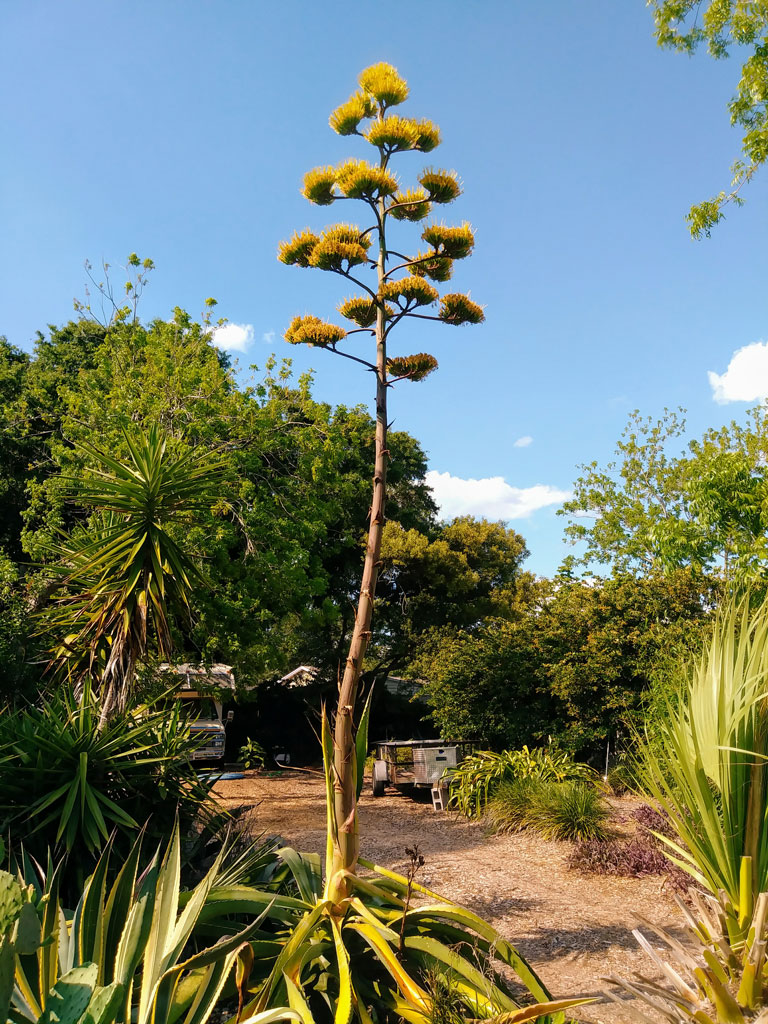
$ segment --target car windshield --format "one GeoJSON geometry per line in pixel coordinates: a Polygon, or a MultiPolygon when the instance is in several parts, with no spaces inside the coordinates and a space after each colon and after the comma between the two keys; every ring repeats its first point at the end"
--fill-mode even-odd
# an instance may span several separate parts
{"type": "Polygon", "coordinates": [[[181,709],[181,713],[184,718],[192,719],[215,720],[218,718],[216,711],[214,700],[209,697],[204,697],[200,698],[180,698],[181,709]]]}

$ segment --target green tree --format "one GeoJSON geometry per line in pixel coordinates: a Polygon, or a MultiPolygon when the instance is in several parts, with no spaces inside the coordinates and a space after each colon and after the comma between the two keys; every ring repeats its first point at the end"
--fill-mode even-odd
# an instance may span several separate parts
{"type": "Polygon", "coordinates": [[[280,245],[279,259],[286,264],[320,269],[338,274],[362,291],[339,305],[341,315],[356,326],[351,331],[311,315],[295,317],[285,334],[287,342],[309,344],[357,362],[376,375],[376,420],[373,498],[370,507],[370,523],[358,608],[341,684],[334,728],[335,815],[338,826],[328,878],[329,896],[334,902],[345,897],[350,887],[344,872],[354,871],[358,857],[355,750],[353,717],[370,631],[383,531],[388,453],[387,434],[387,401],[389,388],[398,380],[420,380],[437,367],[435,358],[425,353],[393,357],[388,350],[392,329],[405,319],[435,320],[454,325],[480,322],[484,319],[482,308],[461,293],[440,294],[430,281],[445,282],[451,277],[454,262],[471,254],[475,239],[468,223],[454,228],[432,222],[420,233],[426,249],[407,256],[392,246],[392,233],[398,221],[420,222],[428,217],[434,204],[451,203],[462,191],[455,173],[428,168],[418,176],[419,188],[403,190],[390,167],[393,156],[407,151],[430,152],[440,143],[439,131],[431,122],[401,117],[388,112],[408,97],[408,86],[392,66],[382,63],[366,69],[359,78],[360,90],[331,114],[330,125],[340,136],[358,135],[374,147],[376,162],[351,158],[336,167],[317,167],[304,177],[303,193],[310,202],[323,206],[350,199],[359,201],[374,223],[364,228],[345,223],[334,224],[319,234],[307,229],[280,245]],[[375,341],[375,362],[339,347],[353,333],[369,333],[375,341]],[[366,269],[374,273],[370,285],[358,276],[366,269]],[[422,312],[440,301],[437,315],[422,312]],[[375,259],[369,252],[376,242],[375,259]]]}
{"type": "Polygon", "coordinates": [[[705,44],[710,55],[718,60],[727,57],[732,47],[737,47],[740,55],[745,55],[737,90],[729,105],[731,124],[743,128],[742,150],[743,158],[734,162],[730,188],[703,202],[693,205],[687,218],[693,237],[709,236],[712,227],[723,218],[723,207],[730,203],[740,205],[744,200],[739,193],[768,158],[768,4],[763,0],[647,0],[654,13],[657,40],[660,46],[674,49],[685,54],[693,54],[700,45],[705,44]]]}
{"type": "Polygon", "coordinates": [[[644,572],[689,567],[705,573],[718,573],[738,582],[761,580],[767,571],[768,489],[768,408],[759,406],[749,412],[746,424],[732,423],[720,429],[712,429],[677,452],[669,450],[685,433],[685,421],[676,413],[667,411],[659,422],[633,413],[616,449],[617,459],[601,469],[596,462],[581,467],[583,472],[574,485],[574,495],[559,512],[573,517],[564,532],[572,541],[586,544],[580,563],[597,562],[610,565],[618,572],[644,572]]]}

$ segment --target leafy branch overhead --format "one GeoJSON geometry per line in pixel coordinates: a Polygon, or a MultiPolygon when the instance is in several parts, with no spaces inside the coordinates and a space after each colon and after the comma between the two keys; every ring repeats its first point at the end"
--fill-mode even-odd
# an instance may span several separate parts
{"type": "Polygon", "coordinates": [[[658,45],[692,55],[701,44],[705,44],[710,55],[717,59],[726,58],[734,45],[743,54],[749,53],[744,60],[736,93],[728,105],[731,124],[743,128],[742,147],[743,158],[733,163],[730,189],[692,206],[687,218],[693,237],[709,236],[712,227],[724,218],[723,207],[730,203],[741,205],[744,201],[740,191],[768,159],[768,4],[763,0],[709,0],[708,4],[700,0],[647,0],[653,9],[658,45]]]}

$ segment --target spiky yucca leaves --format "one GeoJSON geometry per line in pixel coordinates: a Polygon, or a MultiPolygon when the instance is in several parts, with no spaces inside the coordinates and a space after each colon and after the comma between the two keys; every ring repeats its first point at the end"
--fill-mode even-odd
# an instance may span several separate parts
{"type": "Polygon", "coordinates": [[[730,600],[720,611],[705,650],[693,664],[682,666],[679,698],[667,707],[665,716],[655,725],[654,741],[641,744],[639,758],[639,777],[641,785],[667,813],[676,838],[658,837],[667,847],[669,858],[714,895],[723,890],[734,906],[740,900],[740,865],[744,856],[751,857],[753,892],[768,891],[768,818],[765,813],[768,748],[768,602],[752,612],[747,598],[730,600]]]}
{"type": "Polygon", "coordinates": [[[449,203],[462,192],[455,173],[427,167],[419,176],[420,188],[400,187],[390,164],[402,151],[428,152],[440,143],[439,129],[428,120],[395,115],[390,110],[408,97],[408,86],[392,65],[380,63],[360,74],[358,91],[331,114],[330,125],[340,135],[357,136],[374,148],[376,160],[349,159],[335,168],[318,167],[305,178],[304,193],[311,201],[322,204],[351,200],[363,203],[371,225],[360,231],[344,225],[326,230],[316,241],[309,233],[297,235],[278,249],[281,261],[330,271],[356,284],[357,296],[340,304],[339,312],[358,326],[348,331],[314,317],[296,317],[285,334],[288,342],[315,345],[362,364],[376,376],[376,424],[374,482],[363,576],[350,648],[341,682],[335,728],[335,787],[329,796],[339,820],[346,822],[336,837],[330,896],[337,904],[350,893],[358,856],[354,780],[358,755],[354,748],[354,717],[358,687],[369,639],[385,514],[388,388],[399,379],[421,380],[436,367],[436,361],[426,353],[400,356],[388,351],[394,329],[403,319],[414,318],[454,324],[480,322],[483,311],[467,297],[451,296],[435,316],[425,310],[438,302],[439,292],[426,279],[443,282],[451,277],[454,261],[469,255],[475,241],[469,226],[431,225],[423,235],[432,251],[411,256],[397,250],[403,247],[393,236],[400,224],[420,221],[429,214],[432,203],[449,203]],[[370,333],[376,347],[366,359],[362,347],[347,352],[341,344],[356,333],[370,333]],[[367,250],[376,241],[376,256],[367,250]]]}
{"type": "Polygon", "coordinates": [[[61,639],[52,652],[51,666],[79,685],[89,676],[95,693],[100,693],[102,721],[125,706],[138,662],[145,658],[152,633],[160,656],[167,659],[172,651],[170,624],[173,609],[188,611],[193,584],[204,582],[193,561],[174,538],[175,528],[187,525],[213,504],[223,471],[207,452],[193,451],[176,457],[167,453],[167,440],[155,425],[145,433],[124,435],[130,458],[122,462],[90,445],[80,445],[94,464],[87,479],[79,484],[76,501],[104,515],[97,527],[74,534],[60,543],[56,570],[66,595],[58,597],[46,615],[46,630],[61,639]]]}
{"type": "Polygon", "coordinates": [[[627,1020],[647,1024],[654,1024],[660,1018],[673,1024],[689,1021],[700,1024],[764,1024],[768,1019],[768,892],[762,892],[753,903],[751,885],[752,867],[746,857],[741,866],[741,905],[734,906],[722,892],[719,898],[690,891],[690,907],[676,895],[675,900],[685,921],[686,943],[641,917],[641,925],[656,936],[653,945],[638,928],[633,933],[641,947],[651,959],[661,980],[655,983],[637,972],[632,980],[614,976],[603,979],[616,985],[629,995],[631,1001],[623,1000],[613,993],[607,993],[621,1007],[627,1020]],[[654,1012],[653,1016],[642,1012],[638,1003],[654,1012]],[[667,945],[665,950],[658,946],[658,938],[667,945]]]}
{"type": "Polygon", "coordinates": [[[412,381],[421,381],[438,367],[437,359],[425,352],[404,357],[398,357],[388,360],[388,371],[391,376],[400,379],[408,379],[412,381]]]}

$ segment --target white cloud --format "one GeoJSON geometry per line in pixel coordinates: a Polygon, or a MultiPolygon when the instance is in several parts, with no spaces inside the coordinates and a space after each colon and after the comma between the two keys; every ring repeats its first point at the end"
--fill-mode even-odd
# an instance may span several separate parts
{"type": "Polygon", "coordinates": [[[270,330],[263,333],[262,336],[262,341],[268,344],[273,344],[275,337],[275,330],[270,330]]]}
{"type": "Polygon", "coordinates": [[[519,437],[514,443],[513,446],[517,448],[524,448],[530,446],[533,440],[532,436],[527,435],[519,437]]]}
{"type": "Polygon", "coordinates": [[[715,402],[722,404],[738,401],[751,401],[768,396],[768,343],[759,341],[735,350],[725,373],[721,374],[709,371],[708,376],[715,402]]]}
{"type": "Polygon", "coordinates": [[[213,344],[220,349],[243,352],[253,343],[254,331],[253,325],[229,323],[215,328],[213,332],[213,344]]]}
{"type": "Polygon", "coordinates": [[[541,508],[560,504],[572,496],[569,492],[546,485],[539,484],[526,488],[514,488],[500,476],[481,479],[465,479],[453,476],[447,472],[428,471],[426,480],[444,517],[449,519],[460,515],[471,515],[492,520],[505,520],[527,518],[541,508]]]}

